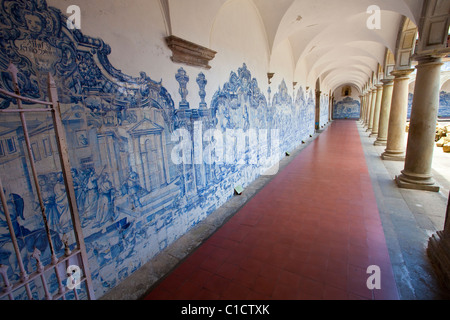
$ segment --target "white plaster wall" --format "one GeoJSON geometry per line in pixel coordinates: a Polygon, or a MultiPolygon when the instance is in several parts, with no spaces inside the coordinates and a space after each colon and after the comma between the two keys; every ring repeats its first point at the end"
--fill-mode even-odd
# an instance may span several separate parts
{"type": "MultiPolygon", "coordinates": [[[[69,5],[78,5],[81,10],[81,31],[86,35],[100,38],[111,47],[111,53],[108,57],[112,65],[126,74],[135,77],[139,77],[139,73],[143,71],[153,80],[162,82],[163,86],[169,91],[177,109],[181,98],[178,92],[179,84],[174,77],[181,66],[186,70],[190,79],[187,88],[189,92],[188,98],[191,108],[197,108],[200,101],[198,94],[198,86],[196,82],[197,75],[202,71],[206,74],[205,70],[171,62],[172,51],[167,47],[164,37],[168,36],[159,0],[97,0],[93,1],[85,0],[49,0],[48,5],[59,9],[65,14],[69,5]]],[[[186,30],[177,36],[185,37],[189,32],[187,40],[202,44],[205,38],[204,34],[209,35],[209,30],[197,32],[195,28],[200,26],[206,21],[200,21],[196,24],[192,22],[197,20],[199,16],[192,16],[193,12],[201,12],[198,8],[204,1],[199,1],[195,6],[187,6],[187,1],[176,0],[171,10],[174,11],[175,30],[186,30]],[[186,12],[187,7],[191,8],[192,12],[186,12]],[[189,20],[183,17],[182,12],[189,20]]],[[[211,88],[207,85],[206,89],[211,97],[211,88]]],[[[214,13],[215,8],[210,9],[214,13]]]]}
{"type": "Polygon", "coordinates": [[[210,40],[210,32],[216,17],[222,6],[228,0],[169,0],[171,25],[173,35],[187,40],[208,48],[215,50],[211,45],[210,40]]]}
{"type": "Polygon", "coordinates": [[[306,64],[304,60],[300,60],[296,65],[294,76],[295,81],[296,81],[301,85],[306,88],[306,87],[315,88],[315,82],[309,82],[307,81],[308,77],[307,68],[306,64]]]}
{"type": "Polygon", "coordinates": [[[48,5],[58,8],[65,14],[69,5],[78,5],[81,10],[81,32],[86,35],[102,39],[111,46],[112,51],[109,57],[111,64],[126,74],[137,77],[142,70],[154,80],[159,81],[164,77],[167,72],[166,67],[170,59],[171,52],[164,43],[163,39],[166,35],[165,25],[158,0],[81,0],[48,0],[48,5]]]}
{"type": "Polygon", "coordinates": [[[268,64],[269,59],[267,39],[264,28],[256,7],[251,0],[230,0],[224,4],[217,15],[211,31],[211,48],[218,52],[215,58],[211,63],[212,68],[210,72],[214,72],[215,78],[208,77],[209,85],[213,88],[217,88],[229,79],[230,71],[237,70],[244,62],[253,75],[258,81],[261,91],[266,94],[268,84],[267,80],[268,64]]]}
{"type": "MultiPolygon", "coordinates": [[[[284,78],[290,95],[293,96],[293,88],[294,76],[295,64],[293,59],[292,50],[289,40],[286,39],[279,45],[275,48],[271,57],[270,72],[276,73],[275,74],[271,81],[272,83],[272,91],[276,91],[279,85],[284,78]]],[[[300,85],[296,85],[296,89],[298,89],[300,85]]]]}

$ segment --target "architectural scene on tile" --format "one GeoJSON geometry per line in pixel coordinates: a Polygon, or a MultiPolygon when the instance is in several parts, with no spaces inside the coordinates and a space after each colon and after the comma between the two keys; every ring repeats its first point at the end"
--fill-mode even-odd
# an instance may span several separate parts
{"type": "MultiPolygon", "coordinates": [[[[441,87],[440,92],[439,103],[438,118],[442,119],[446,119],[450,118],[450,64],[447,60],[441,68],[441,87]]],[[[414,94],[414,90],[415,80],[413,76],[410,81],[408,99],[408,119],[410,118],[412,105],[414,94]]]]}
{"type": "MultiPolygon", "coordinates": [[[[6,71],[11,61],[18,67],[20,92],[27,97],[47,100],[46,81],[49,72],[57,83],[63,123],[65,127],[77,203],[83,229],[96,296],[101,296],[140,267],[233,196],[236,185],[246,186],[283,157],[285,152],[292,150],[314,133],[315,93],[300,86],[294,92],[282,77],[277,84],[260,86],[260,82],[267,82],[267,77],[255,78],[250,67],[244,62],[218,75],[179,65],[157,82],[143,71],[136,78],[122,73],[107,59],[112,49],[104,41],[67,28],[65,14],[42,1],[4,1],[1,5],[0,22],[2,33],[0,53],[1,87],[13,91],[10,74],[6,71]],[[223,82],[211,87],[208,80],[215,77],[223,82]],[[200,161],[194,159],[194,152],[204,151],[200,161]]],[[[30,257],[35,246],[41,251],[43,263],[50,259],[38,202],[33,188],[31,173],[25,157],[26,148],[19,117],[15,115],[1,116],[0,123],[0,168],[15,231],[27,272],[32,273],[35,267],[30,257]]],[[[61,171],[56,157],[57,151],[51,118],[35,114],[28,117],[28,127],[52,238],[59,252],[64,251],[62,238],[66,233],[71,237],[72,226],[61,171]]],[[[19,271],[2,209],[0,209],[0,264],[9,266],[8,272],[10,279],[19,278],[19,271]]],[[[328,123],[328,99],[322,96],[321,125],[328,123]]],[[[14,107],[16,100],[1,96],[1,109],[14,107]]],[[[50,279],[52,292],[57,290],[57,282],[50,279]]]]}
{"type": "MultiPolygon", "coordinates": [[[[18,68],[19,87],[23,96],[48,101],[47,78],[50,73],[56,82],[66,136],[76,198],[96,297],[102,296],[154,257],[232,197],[236,186],[246,187],[253,181],[332,119],[358,119],[361,115],[360,90],[354,86],[342,85],[332,92],[313,83],[305,65],[294,63],[290,41],[282,41],[272,50],[268,49],[268,37],[252,1],[207,1],[205,12],[216,11],[216,16],[204,15],[185,32],[192,32],[194,40],[217,51],[217,56],[210,62],[212,69],[200,68],[172,62],[172,53],[164,42],[164,36],[171,33],[172,26],[182,31],[182,17],[196,8],[184,4],[174,7],[171,14],[179,18],[167,23],[160,0],[140,0],[139,5],[131,6],[125,1],[83,1],[81,29],[68,29],[66,9],[74,3],[67,0],[0,0],[0,87],[14,92],[8,67],[11,62],[18,68]],[[104,24],[97,22],[102,14],[114,20],[104,24]],[[136,32],[135,21],[130,17],[140,17],[139,28],[146,32],[136,32]],[[111,32],[110,25],[120,25],[120,31],[111,32]],[[212,27],[208,31],[200,30],[205,25],[212,27]],[[268,70],[275,73],[268,79],[268,70]],[[330,101],[335,105],[330,113],[330,101]]],[[[21,255],[27,272],[31,273],[37,267],[30,257],[35,247],[42,252],[41,260],[45,265],[51,259],[30,168],[26,158],[26,146],[19,116],[2,114],[0,118],[0,173],[21,255]]],[[[75,243],[51,118],[38,113],[26,116],[32,150],[53,241],[59,253],[64,252],[63,236],[67,236],[71,245],[75,243]]],[[[0,265],[6,265],[9,279],[20,279],[20,273],[2,206],[0,208],[0,265]]],[[[441,96],[441,117],[449,116],[449,86],[443,85],[441,96]]],[[[0,95],[0,109],[17,108],[15,99],[0,95]]],[[[56,277],[52,273],[50,292],[58,291],[56,277]]]]}

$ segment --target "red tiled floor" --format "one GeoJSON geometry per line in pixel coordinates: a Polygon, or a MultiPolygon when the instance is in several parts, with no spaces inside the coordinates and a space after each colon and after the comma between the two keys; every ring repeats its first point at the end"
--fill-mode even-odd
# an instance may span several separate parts
{"type": "Polygon", "coordinates": [[[225,299],[246,300],[271,299],[275,300],[322,299],[330,300],[361,299],[399,299],[379,214],[356,123],[351,121],[336,121],[330,126],[219,230],[146,297],[150,300],[164,299],[209,300],[225,299]],[[381,290],[367,288],[368,274],[366,268],[375,264],[381,268],[381,290]]]}

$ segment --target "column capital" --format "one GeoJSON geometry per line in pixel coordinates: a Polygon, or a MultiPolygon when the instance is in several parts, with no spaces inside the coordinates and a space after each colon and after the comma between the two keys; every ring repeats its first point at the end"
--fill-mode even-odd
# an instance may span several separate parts
{"type": "Polygon", "coordinates": [[[446,48],[438,49],[431,52],[427,51],[423,52],[418,52],[412,55],[411,59],[419,62],[420,63],[421,61],[428,62],[438,62],[435,60],[440,60],[449,54],[450,54],[450,48],[446,48]]]}
{"type": "Polygon", "coordinates": [[[410,69],[398,69],[391,72],[390,74],[396,78],[394,79],[409,78],[409,75],[416,69],[412,68],[410,69]]]}
{"type": "Polygon", "coordinates": [[[383,88],[383,83],[377,83],[376,86],[377,90],[381,90],[379,89],[383,88]]]}
{"type": "Polygon", "coordinates": [[[418,61],[418,66],[417,64],[416,69],[418,69],[425,66],[430,66],[434,65],[439,66],[443,65],[443,63],[442,58],[446,56],[445,54],[434,54],[436,55],[428,54],[417,54],[413,56],[414,60],[418,61]]]}
{"type": "Polygon", "coordinates": [[[380,80],[383,84],[383,86],[388,86],[393,85],[394,81],[394,78],[388,78],[380,80]]]}

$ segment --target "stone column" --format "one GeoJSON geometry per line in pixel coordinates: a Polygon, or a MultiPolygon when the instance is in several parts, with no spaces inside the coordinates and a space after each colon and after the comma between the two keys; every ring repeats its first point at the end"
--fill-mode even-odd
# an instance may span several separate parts
{"type": "Polygon", "coordinates": [[[369,121],[369,126],[367,131],[368,131],[370,134],[373,128],[374,118],[376,105],[377,93],[377,88],[374,84],[374,86],[372,90],[372,96],[371,107],[371,111],[369,121]]]}
{"type": "Polygon", "coordinates": [[[380,81],[382,81],[383,85],[383,91],[381,104],[379,124],[378,135],[377,139],[374,143],[375,146],[386,146],[388,131],[388,127],[389,117],[391,106],[393,87],[393,79],[384,79],[380,81]]]}
{"type": "Polygon", "coordinates": [[[373,125],[374,113],[376,105],[377,88],[374,86],[372,90],[371,104],[371,108],[369,118],[369,125],[367,131],[370,132],[372,131],[373,125]]]}
{"type": "Polygon", "coordinates": [[[360,100],[360,107],[361,105],[360,112],[360,118],[359,120],[361,124],[364,118],[364,95],[361,95],[359,96],[360,100]]]}
{"type": "Polygon", "coordinates": [[[367,102],[366,97],[366,93],[364,93],[363,96],[363,109],[362,114],[361,116],[362,120],[361,122],[363,126],[365,125],[366,113],[367,105],[366,100],[367,102]]]}
{"type": "Polygon", "coordinates": [[[370,114],[371,102],[371,92],[369,89],[368,92],[366,94],[366,102],[365,119],[365,127],[368,127],[370,114]]]}
{"type": "Polygon", "coordinates": [[[440,188],[436,185],[431,173],[432,162],[435,140],[436,125],[439,106],[440,74],[442,64],[442,58],[427,55],[414,58],[418,60],[416,81],[411,114],[410,127],[404,169],[401,175],[397,176],[396,180],[399,187],[403,188],[425,190],[438,192],[440,188]]]}
{"type": "Polygon", "coordinates": [[[395,77],[389,120],[388,131],[388,137],[385,151],[381,156],[383,160],[404,161],[405,157],[405,143],[408,101],[408,85],[409,76],[415,69],[405,69],[403,70],[396,70],[390,73],[395,77]]]}
{"type": "Polygon", "coordinates": [[[374,113],[373,123],[372,132],[370,136],[375,138],[378,134],[379,126],[379,122],[381,106],[381,100],[383,92],[383,86],[382,84],[378,84],[376,85],[377,89],[377,93],[375,106],[374,113]]]}

